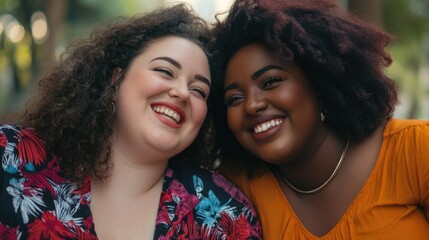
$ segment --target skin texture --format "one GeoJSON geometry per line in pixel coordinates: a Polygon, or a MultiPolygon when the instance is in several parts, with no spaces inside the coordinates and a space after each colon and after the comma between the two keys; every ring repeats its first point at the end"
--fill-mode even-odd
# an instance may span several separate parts
{"type": "Polygon", "coordinates": [[[206,101],[210,90],[210,74],[208,60],[202,49],[194,43],[183,38],[175,37],[165,37],[154,42],[141,54],[134,59],[126,73],[124,79],[119,88],[117,99],[117,110],[118,122],[115,130],[117,137],[116,142],[127,148],[127,151],[133,152],[137,149],[143,149],[145,156],[153,156],[157,158],[168,158],[184,150],[193,141],[202,125],[206,115],[207,109],[206,101]],[[179,123],[153,109],[156,107],[172,110],[181,117],[179,123]],[[180,53],[175,49],[181,49],[180,53]]]}
{"type": "Polygon", "coordinates": [[[271,164],[300,164],[301,158],[306,159],[313,150],[319,148],[321,142],[326,136],[326,131],[320,120],[317,100],[304,74],[295,64],[284,62],[269,52],[266,48],[259,44],[250,44],[238,50],[236,54],[232,57],[227,67],[225,82],[225,101],[227,105],[227,119],[229,127],[241,144],[255,156],[271,164]],[[256,130],[258,128],[267,128],[267,122],[271,123],[266,131],[256,130]],[[272,126],[272,121],[277,122],[272,126]]]}

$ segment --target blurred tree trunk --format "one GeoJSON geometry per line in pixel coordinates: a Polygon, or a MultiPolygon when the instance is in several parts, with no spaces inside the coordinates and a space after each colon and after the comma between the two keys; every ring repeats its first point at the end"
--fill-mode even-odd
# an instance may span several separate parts
{"type": "Polygon", "coordinates": [[[55,51],[57,46],[58,36],[65,19],[68,8],[68,0],[45,0],[45,12],[47,20],[49,31],[49,35],[47,41],[43,45],[41,49],[40,55],[41,65],[39,65],[39,72],[35,75],[37,76],[46,72],[47,68],[49,68],[55,60],[55,51]]]}
{"type": "Polygon", "coordinates": [[[366,20],[371,22],[379,26],[383,26],[382,17],[382,0],[349,0],[348,2],[348,6],[349,10],[366,20]]]}
{"type": "MultiPolygon", "coordinates": [[[[27,100],[38,80],[51,66],[55,60],[55,52],[57,45],[58,33],[59,33],[64,22],[68,7],[68,0],[45,0],[43,8],[44,14],[46,15],[49,33],[48,38],[44,44],[38,45],[32,40],[30,47],[31,48],[32,70],[32,79],[29,86],[27,86],[16,93],[14,97],[10,101],[5,112],[14,112],[22,107],[27,100]]],[[[31,29],[30,24],[31,17],[35,10],[29,3],[27,0],[23,0],[21,6],[27,18],[26,23],[29,24],[26,29],[31,29]]]]}

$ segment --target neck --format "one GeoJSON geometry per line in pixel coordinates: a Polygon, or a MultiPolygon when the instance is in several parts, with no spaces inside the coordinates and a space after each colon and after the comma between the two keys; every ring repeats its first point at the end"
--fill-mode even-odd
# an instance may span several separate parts
{"type": "Polygon", "coordinates": [[[91,191],[96,191],[100,193],[116,195],[117,196],[136,196],[143,195],[151,190],[156,186],[163,182],[163,178],[169,159],[167,158],[157,158],[144,154],[144,151],[133,152],[127,148],[123,148],[117,144],[112,144],[112,151],[110,159],[112,164],[107,179],[100,181],[93,179],[91,182],[91,191]]]}
{"type": "Polygon", "coordinates": [[[280,173],[287,184],[300,190],[307,191],[310,193],[315,193],[328,185],[334,177],[332,173],[336,174],[338,169],[340,160],[343,161],[345,156],[341,159],[341,155],[345,155],[346,145],[347,140],[341,139],[332,134],[328,134],[324,140],[311,151],[307,151],[309,154],[295,161],[291,164],[279,166],[280,173]],[[324,185],[328,179],[330,179],[328,184],[324,185]],[[319,189],[317,191],[308,191],[316,189],[319,189]],[[317,188],[324,186],[320,189],[317,188]]]}
{"type": "Polygon", "coordinates": [[[102,181],[99,181],[95,179],[91,180],[91,192],[96,191],[99,193],[107,194],[117,196],[134,196],[136,197],[144,195],[163,182],[163,178],[166,167],[166,164],[155,166],[146,166],[132,167],[131,165],[125,166],[121,166],[115,162],[111,170],[108,178],[102,181]]]}

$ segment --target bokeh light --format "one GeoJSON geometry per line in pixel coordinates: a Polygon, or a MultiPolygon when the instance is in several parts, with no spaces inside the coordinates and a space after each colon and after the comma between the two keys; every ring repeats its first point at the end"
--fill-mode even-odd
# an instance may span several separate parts
{"type": "Polygon", "coordinates": [[[46,18],[45,14],[42,12],[36,12],[32,15],[31,20],[31,30],[33,38],[36,43],[40,44],[44,43],[47,39],[49,34],[47,21],[46,18]]]}

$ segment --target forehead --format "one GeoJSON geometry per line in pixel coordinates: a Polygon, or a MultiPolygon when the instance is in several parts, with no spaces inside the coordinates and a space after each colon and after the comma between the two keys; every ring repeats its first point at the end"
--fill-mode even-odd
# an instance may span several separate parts
{"type": "Polygon", "coordinates": [[[136,57],[133,61],[136,65],[145,64],[149,64],[155,60],[153,59],[159,59],[163,57],[171,58],[172,59],[180,64],[180,69],[184,71],[191,71],[195,74],[200,74],[207,78],[211,77],[210,76],[210,72],[208,60],[207,56],[202,48],[198,45],[190,40],[181,37],[173,36],[169,36],[154,40],[138,55],[136,57]]]}
{"type": "Polygon", "coordinates": [[[232,56],[227,65],[226,73],[226,77],[237,74],[241,74],[246,73],[251,74],[255,71],[259,69],[268,65],[283,65],[278,57],[261,44],[254,43],[253,44],[246,45],[241,48],[232,56]]]}
{"type": "Polygon", "coordinates": [[[161,37],[163,38],[156,39],[149,43],[149,44],[145,49],[142,54],[149,55],[162,55],[162,54],[170,56],[187,56],[190,54],[197,55],[200,57],[207,58],[205,54],[203,49],[198,45],[192,41],[182,37],[173,36],[161,37]]]}

